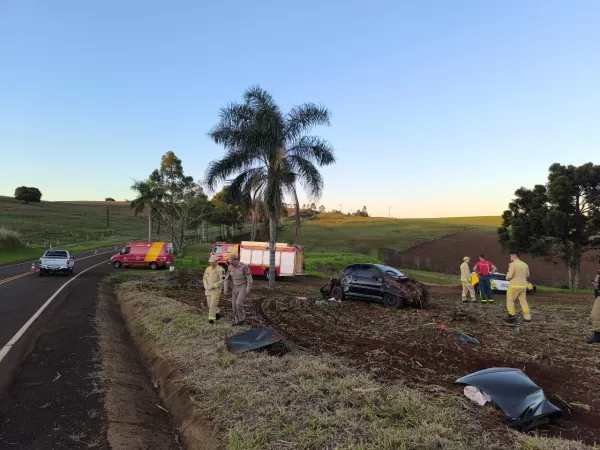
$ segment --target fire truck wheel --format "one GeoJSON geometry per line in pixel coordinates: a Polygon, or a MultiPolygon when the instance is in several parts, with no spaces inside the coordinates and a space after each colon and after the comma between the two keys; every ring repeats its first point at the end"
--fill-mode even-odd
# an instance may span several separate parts
{"type": "Polygon", "coordinates": [[[155,270],[159,267],[158,266],[156,262],[151,262],[149,265],[149,266],[151,270],[155,270]]]}
{"type": "Polygon", "coordinates": [[[398,309],[402,307],[403,303],[403,299],[393,294],[386,294],[384,298],[384,306],[387,308],[393,308],[398,309]]]}
{"type": "Polygon", "coordinates": [[[118,269],[122,267],[122,263],[119,261],[115,261],[113,264],[114,267],[118,269]]]}

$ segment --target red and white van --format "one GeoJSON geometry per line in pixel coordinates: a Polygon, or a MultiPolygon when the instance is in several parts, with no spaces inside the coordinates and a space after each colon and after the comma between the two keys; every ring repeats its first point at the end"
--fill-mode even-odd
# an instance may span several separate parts
{"type": "Polygon", "coordinates": [[[111,264],[117,268],[125,267],[138,268],[149,268],[153,270],[160,268],[165,268],[174,264],[173,246],[171,243],[161,242],[138,241],[128,243],[118,254],[111,257],[111,264]]]}

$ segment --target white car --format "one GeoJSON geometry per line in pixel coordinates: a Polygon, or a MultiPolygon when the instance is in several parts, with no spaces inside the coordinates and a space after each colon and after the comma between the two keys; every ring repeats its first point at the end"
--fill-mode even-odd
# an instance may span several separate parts
{"type": "Polygon", "coordinates": [[[69,251],[56,249],[51,249],[46,251],[40,259],[39,268],[39,275],[41,276],[52,273],[63,273],[68,276],[74,273],[74,256],[69,251]]]}
{"type": "MultiPolygon", "coordinates": [[[[506,274],[504,273],[495,272],[495,273],[490,274],[491,282],[491,288],[492,292],[497,293],[504,293],[508,291],[509,282],[506,278],[506,274]]],[[[479,293],[479,277],[476,272],[472,272],[472,284],[474,287],[476,292],[479,293]]],[[[536,292],[536,287],[532,283],[528,283],[527,292],[536,292]]]]}

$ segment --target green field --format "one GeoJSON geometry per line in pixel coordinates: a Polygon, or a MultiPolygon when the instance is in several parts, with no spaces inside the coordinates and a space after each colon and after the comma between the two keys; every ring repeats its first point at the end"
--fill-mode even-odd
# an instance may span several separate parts
{"type": "MultiPolygon", "coordinates": [[[[333,213],[319,214],[315,219],[303,221],[301,229],[301,244],[306,247],[307,252],[342,253],[367,253],[373,256],[377,255],[379,249],[384,248],[400,251],[408,249],[412,246],[461,231],[468,227],[475,226],[481,226],[488,227],[500,222],[500,217],[483,217],[424,219],[393,219],[356,217],[333,213]]],[[[295,228],[292,221],[287,221],[278,237],[278,242],[292,242],[295,228]]]]}
{"type": "Polygon", "coordinates": [[[107,227],[106,202],[42,202],[35,204],[24,204],[9,197],[0,196],[0,227],[17,232],[21,236],[22,246],[0,246],[0,263],[10,262],[38,258],[44,250],[50,247],[63,247],[75,252],[93,249],[97,247],[117,245],[128,240],[143,238],[147,235],[147,216],[134,217],[128,202],[109,202],[109,226],[107,227]]]}

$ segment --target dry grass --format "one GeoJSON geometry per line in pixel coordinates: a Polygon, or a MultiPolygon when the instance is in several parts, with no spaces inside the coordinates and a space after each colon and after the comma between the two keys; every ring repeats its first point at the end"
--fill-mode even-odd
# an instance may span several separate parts
{"type": "Polygon", "coordinates": [[[446,393],[436,395],[405,386],[400,382],[384,382],[354,368],[343,358],[325,354],[312,354],[293,347],[286,355],[279,357],[257,352],[234,355],[225,350],[224,339],[236,332],[226,323],[208,326],[201,296],[194,292],[180,292],[177,296],[191,298],[199,307],[188,305],[163,295],[173,289],[155,281],[128,281],[119,286],[120,299],[135,311],[137,319],[131,323],[137,339],[151,339],[170,362],[183,369],[186,384],[194,393],[195,414],[211,419],[221,433],[227,448],[232,450],[275,449],[502,449],[506,448],[552,450],[581,449],[582,445],[558,440],[524,436],[509,430],[501,435],[489,432],[476,422],[468,419],[467,412],[474,407],[462,398],[446,393]],[[362,393],[354,389],[380,387],[376,392],[362,393]],[[167,317],[172,319],[165,324],[162,319],[167,317]]]}

